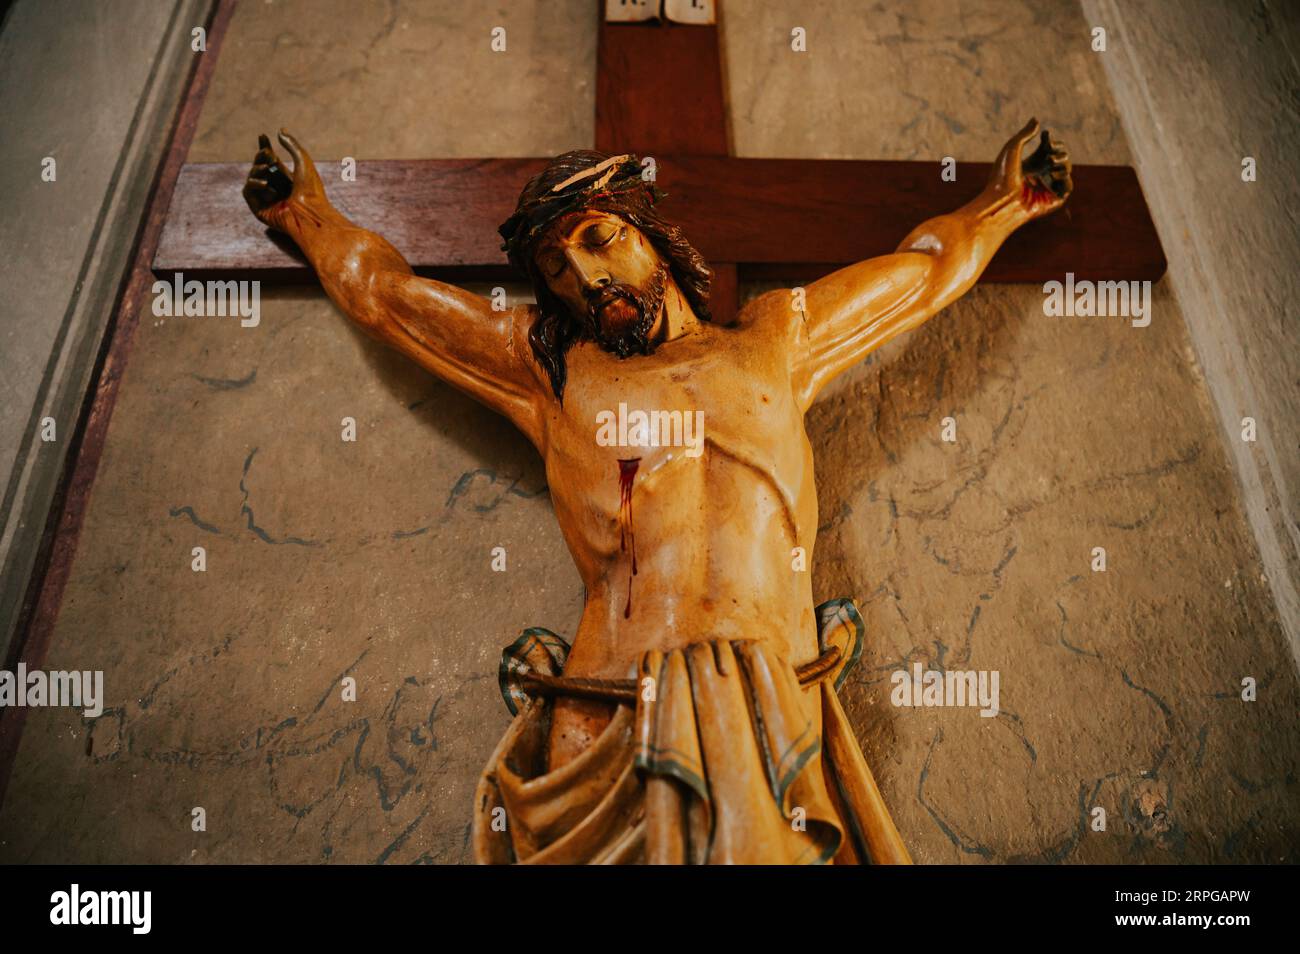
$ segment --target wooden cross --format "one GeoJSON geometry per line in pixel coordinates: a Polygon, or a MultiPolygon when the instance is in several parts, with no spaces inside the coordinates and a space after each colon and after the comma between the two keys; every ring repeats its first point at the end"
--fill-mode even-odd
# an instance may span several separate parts
{"type": "MultiPolygon", "coordinates": [[[[942,181],[939,162],[748,159],[731,156],[717,25],[610,22],[602,16],[599,29],[595,148],[611,154],[630,152],[655,158],[658,186],[669,194],[662,212],[678,225],[715,270],[712,297],[714,319],[725,323],[736,313],[739,280],[810,281],[848,264],[893,251],[915,224],[963,205],[983,188],[991,164],[962,162],[957,181],[942,181]]],[[[511,279],[496,227],[512,213],[521,185],[545,164],[545,159],[359,160],[355,182],[327,184],[331,200],[350,219],[387,237],[420,274],[452,282],[511,279]]],[[[1165,273],[1165,256],[1133,168],[1121,166],[1074,166],[1074,191],[1066,211],[1021,228],[1003,245],[981,278],[990,282],[1044,282],[1073,272],[1077,280],[1157,280],[1165,273]]],[[[249,163],[185,164],[180,174],[153,265],[156,274],[183,272],[187,278],[310,279],[311,270],[290,242],[274,242],[245,206],[240,194],[249,163]]]]}

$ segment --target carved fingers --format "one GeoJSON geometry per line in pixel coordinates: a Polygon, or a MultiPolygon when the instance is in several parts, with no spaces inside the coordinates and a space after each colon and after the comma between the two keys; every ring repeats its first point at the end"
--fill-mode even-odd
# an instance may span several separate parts
{"type": "Polygon", "coordinates": [[[243,189],[243,195],[251,210],[261,219],[267,210],[290,196],[293,188],[293,180],[285,170],[279,158],[274,151],[267,136],[262,134],[259,138],[259,147],[243,189]]]}
{"type": "Polygon", "coordinates": [[[1000,153],[990,180],[990,188],[997,194],[1014,199],[1033,218],[1050,213],[1062,205],[1073,189],[1071,161],[1066,146],[1051,137],[1047,130],[1040,131],[1038,120],[1032,119],[1007,142],[1000,153]],[[1039,143],[1029,156],[1022,158],[1023,151],[1039,135],[1039,143]]]}
{"type": "Polygon", "coordinates": [[[1037,179],[1039,184],[1053,192],[1059,198],[1065,198],[1072,189],[1071,173],[1072,169],[1068,151],[1065,146],[1052,138],[1048,132],[1044,130],[1038,147],[1023,163],[1022,170],[1025,175],[1037,179]]]}
{"type": "Polygon", "coordinates": [[[293,168],[290,172],[272,147],[268,135],[259,135],[259,147],[243,189],[243,195],[252,212],[267,225],[275,225],[275,216],[270,213],[273,208],[291,196],[302,198],[323,194],[323,187],[310,156],[291,134],[281,128],[278,138],[293,160],[293,168]]]}

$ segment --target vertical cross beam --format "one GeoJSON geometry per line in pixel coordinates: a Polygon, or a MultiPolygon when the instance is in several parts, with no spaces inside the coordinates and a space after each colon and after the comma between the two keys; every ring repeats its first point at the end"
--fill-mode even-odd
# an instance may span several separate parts
{"type": "MultiPolygon", "coordinates": [[[[605,21],[602,2],[598,4],[600,18],[597,59],[595,142],[597,150],[613,154],[628,151],[644,156],[691,155],[727,156],[731,154],[718,25],[683,25],[664,21],[613,23],[605,21]]],[[[737,268],[734,262],[708,262],[714,272],[710,300],[713,321],[725,324],[733,320],[738,308],[737,268]]]]}

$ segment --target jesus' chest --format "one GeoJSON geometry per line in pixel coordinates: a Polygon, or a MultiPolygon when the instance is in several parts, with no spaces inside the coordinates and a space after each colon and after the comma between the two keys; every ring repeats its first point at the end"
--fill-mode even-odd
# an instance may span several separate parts
{"type": "Polygon", "coordinates": [[[686,512],[701,502],[695,498],[722,479],[731,493],[776,496],[797,524],[815,502],[812,498],[811,453],[790,385],[787,364],[782,358],[714,334],[663,345],[652,355],[619,359],[588,343],[570,350],[569,375],[563,403],[555,406],[548,417],[545,446],[548,475],[557,508],[573,517],[586,516],[599,523],[614,519],[630,494],[646,493],[686,512]]]}

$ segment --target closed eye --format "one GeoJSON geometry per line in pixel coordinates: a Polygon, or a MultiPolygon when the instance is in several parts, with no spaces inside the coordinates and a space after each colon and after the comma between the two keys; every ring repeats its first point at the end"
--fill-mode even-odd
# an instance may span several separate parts
{"type": "Polygon", "coordinates": [[[610,223],[600,223],[588,230],[585,236],[586,242],[589,246],[600,246],[609,245],[621,230],[616,226],[610,223]]]}

